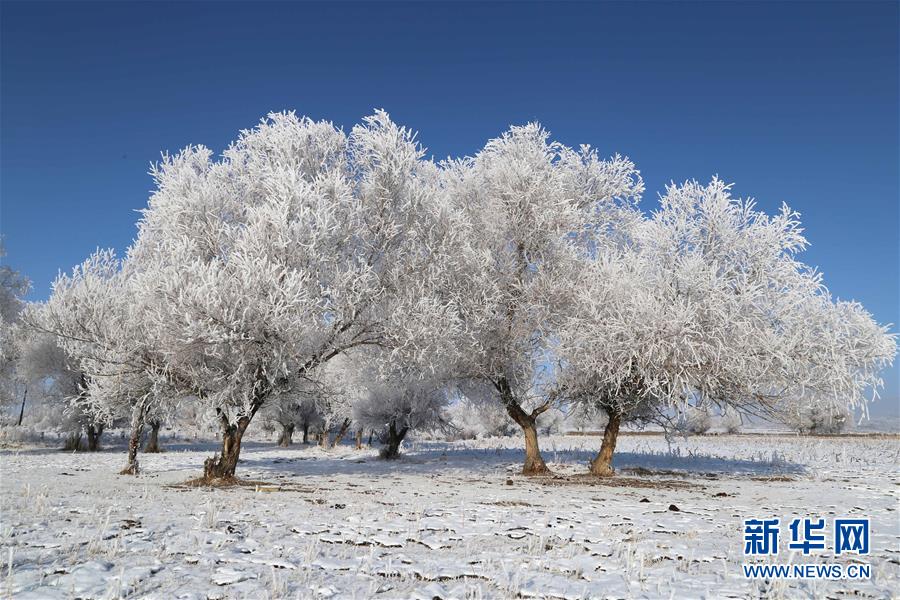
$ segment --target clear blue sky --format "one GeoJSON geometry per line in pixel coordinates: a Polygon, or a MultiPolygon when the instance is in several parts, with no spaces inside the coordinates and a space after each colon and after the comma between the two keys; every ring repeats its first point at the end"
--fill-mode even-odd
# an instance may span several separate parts
{"type": "MultiPolygon", "coordinates": [[[[270,110],[291,109],[349,127],[377,106],[420,132],[420,139],[436,157],[471,153],[509,125],[537,119],[567,144],[590,143],[606,153],[621,152],[635,160],[647,181],[646,210],[666,182],[720,175],[771,212],[784,200],[802,213],[811,245],[804,260],[820,268],[836,296],[860,300],[883,324],[900,322],[898,179],[898,3],[722,2],[651,4],[420,4],[180,3],[2,2],[2,55],[0,59],[0,229],[6,238],[8,263],[34,279],[33,299],[44,299],[58,269],[68,270],[98,246],[125,249],[135,233],[136,210],[144,206],[151,186],[147,165],[162,152],[201,142],[217,151],[270,110]]],[[[877,414],[898,412],[898,369],[893,368],[877,414]]]]}

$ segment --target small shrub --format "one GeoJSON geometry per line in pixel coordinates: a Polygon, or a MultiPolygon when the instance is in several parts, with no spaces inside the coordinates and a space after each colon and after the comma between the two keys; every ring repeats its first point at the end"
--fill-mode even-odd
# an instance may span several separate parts
{"type": "Polygon", "coordinates": [[[735,411],[732,411],[723,415],[721,419],[721,426],[728,434],[739,434],[743,423],[740,414],[735,411]]]}
{"type": "Polygon", "coordinates": [[[707,433],[711,427],[711,417],[705,410],[691,407],[689,407],[680,417],[677,423],[676,428],[678,432],[684,435],[697,435],[707,433]]]}

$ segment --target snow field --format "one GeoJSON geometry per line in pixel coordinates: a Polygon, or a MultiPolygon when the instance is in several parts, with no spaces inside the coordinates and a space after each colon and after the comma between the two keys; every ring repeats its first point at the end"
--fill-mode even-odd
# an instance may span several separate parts
{"type": "MultiPolygon", "coordinates": [[[[529,479],[516,474],[522,463],[519,438],[495,438],[470,442],[418,442],[408,445],[401,461],[384,462],[371,449],[358,452],[346,446],[332,451],[298,445],[284,450],[264,441],[245,443],[237,474],[250,484],[229,488],[187,488],[179,484],[197,475],[213,444],[171,445],[164,454],[140,456],[144,475],[138,478],[116,475],[124,460],[121,447],[93,454],[30,447],[1,453],[0,532],[3,595],[15,598],[223,598],[700,598],[891,597],[899,589],[898,438],[852,437],[816,439],[787,436],[703,436],[668,444],[661,435],[622,435],[615,464],[620,474],[609,480],[588,480],[579,476],[601,441],[593,436],[554,436],[541,439],[545,458],[559,477],[529,479]],[[846,516],[872,518],[872,555],[860,558],[873,566],[869,582],[755,582],[742,578],[742,519],[846,516]]],[[[851,562],[855,556],[791,555],[784,539],[778,561],[851,562]]]]}

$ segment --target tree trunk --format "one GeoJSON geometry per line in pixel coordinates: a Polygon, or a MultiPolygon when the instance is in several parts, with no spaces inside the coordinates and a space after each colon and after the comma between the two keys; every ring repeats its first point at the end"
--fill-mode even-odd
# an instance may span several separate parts
{"type": "Polygon", "coordinates": [[[157,420],[149,421],[150,429],[147,442],[144,447],[143,452],[148,453],[158,453],[162,451],[159,445],[159,431],[161,427],[161,421],[157,420]]]}
{"type": "Polygon", "coordinates": [[[219,454],[207,459],[204,463],[204,479],[210,480],[217,479],[226,480],[233,479],[240,453],[242,437],[251,419],[244,416],[239,418],[236,424],[223,423],[222,440],[222,448],[219,454]]]}
{"type": "Polygon", "coordinates": [[[286,425],[282,424],[283,429],[278,442],[278,445],[282,447],[289,447],[292,443],[292,438],[295,426],[293,423],[291,423],[286,425]]]}
{"type": "Polygon", "coordinates": [[[308,422],[304,422],[302,430],[303,434],[303,444],[308,444],[308,436],[309,426],[308,422]]]}
{"type": "Polygon", "coordinates": [[[323,448],[328,448],[328,441],[329,437],[328,434],[328,429],[323,425],[319,432],[318,437],[318,445],[323,448]]]}
{"type": "Polygon", "coordinates": [[[142,402],[132,408],[131,431],[128,446],[126,466],[119,474],[126,475],[133,475],[137,476],[139,473],[139,466],[137,456],[141,438],[143,433],[145,406],[142,402]]]}
{"type": "Polygon", "coordinates": [[[27,395],[28,388],[26,384],[24,387],[22,403],[21,405],[19,418],[18,419],[17,426],[21,426],[23,421],[24,411],[27,395]]]}
{"type": "Polygon", "coordinates": [[[408,430],[408,427],[404,427],[399,430],[396,429],[395,421],[391,421],[388,431],[388,441],[386,446],[382,449],[381,454],[384,459],[392,460],[399,457],[399,448],[408,430]]]}
{"type": "Polygon", "coordinates": [[[340,444],[342,440],[349,428],[351,424],[350,419],[345,419],[342,423],[340,428],[331,446],[332,447],[336,447],[340,444]]]}
{"type": "Polygon", "coordinates": [[[370,434],[368,438],[367,445],[369,447],[371,447],[374,434],[374,429],[372,429],[371,431],[370,429],[370,434]]]}
{"type": "Polygon", "coordinates": [[[356,432],[355,437],[355,450],[362,450],[362,445],[363,429],[359,428],[356,432]]]}
{"type": "Polygon", "coordinates": [[[501,396],[501,400],[511,418],[522,428],[525,439],[525,460],[522,471],[522,475],[545,475],[551,473],[542,457],[539,447],[536,419],[550,404],[546,404],[535,410],[530,414],[525,411],[514,397],[508,382],[504,377],[495,384],[501,396]]]}
{"type": "Polygon", "coordinates": [[[267,394],[263,394],[255,398],[250,408],[249,413],[238,417],[234,424],[223,410],[218,411],[222,430],[222,448],[220,453],[204,461],[204,480],[230,480],[234,479],[236,468],[239,458],[243,436],[253,417],[265,401],[267,394]]]}
{"type": "Polygon", "coordinates": [[[530,423],[520,424],[523,429],[525,440],[525,460],[522,472],[525,475],[538,475],[549,474],[550,472],[543,459],[539,447],[537,430],[533,420],[533,418],[530,423]]]}
{"type": "Polygon", "coordinates": [[[98,451],[100,448],[100,440],[104,427],[102,424],[89,424],[86,428],[86,432],[88,439],[88,451],[98,451]]]}
{"type": "Polygon", "coordinates": [[[608,422],[605,429],[600,451],[590,464],[590,474],[597,476],[611,476],[615,473],[611,463],[615,448],[621,422],[621,415],[617,413],[610,413],[608,422]]]}

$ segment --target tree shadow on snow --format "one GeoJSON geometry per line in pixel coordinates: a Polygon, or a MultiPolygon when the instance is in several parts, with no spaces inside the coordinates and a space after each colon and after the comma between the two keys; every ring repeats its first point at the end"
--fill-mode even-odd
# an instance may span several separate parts
{"type": "MultiPolygon", "coordinates": [[[[269,471],[287,476],[351,475],[376,477],[407,474],[445,476],[449,473],[460,475],[509,475],[519,473],[524,457],[523,450],[502,448],[474,448],[463,445],[443,442],[419,442],[411,449],[406,450],[398,460],[385,460],[374,455],[372,450],[357,453],[345,447],[330,453],[319,450],[305,452],[303,446],[283,449],[276,454],[271,453],[272,445],[261,444],[243,448],[238,469],[269,471]]],[[[701,455],[681,455],[676,452],[655,453],[623,452],[614,456],[614,466],[619,473],[643,476],[665,475],[718,477],[725,476],[772,477],[803,474],[807,471],[803,465],[780,460],[750,460],[701,455]]],[[[544,451],[544,457],[551,469],[563,467],[568,471],[576,469],[587,471],[588,463],[596,456],[593,450],[568,449],[544,451]]]]}
{"type": "Polygon", "coordinates": [[[731,475],[772,476],[790,474],[802,474],[806,472],[805,465],[779,460],[753,460],[726,458],[711,456],[687,456],[672,454],[634,453],[624,452],[616,455],[613,461],[614,466],[617,470],[631,472],[636,474],[657,473],[696,475],[731,475]]]}
{"type": "MultiPolygon", "coordinates": [[[[273,442],[244,440],[238,467],[238,476],[243,476],[242,470],[252,471],[254,477],[272,477],[285,481],[294,477],[342,475],[381,478],[407,474],[440,476],[505,477],[519,473],[524,459],[524,450],[511,448],[480,448],[469,442],[418,441],[407,446],[398,460],[385,460],[377,457],[377,447],[355,452],[348,443],[334,450],[323,450],[314,445],[295,444],[287,448],[277,447],[273,442]]],[[[613,463],[618,474],[633,477],[755,477],[771,479],[788,475],[801,475],[807,471],[803,465],[774,458],[754,460],[729,458],[709,455],[651,451],[647,452],[620,452],[615,455],[613,463]]],[[[169,458],[166,470],[202,470],[202,457],[219,451],[222,443],[214,440],[198,441],[172,440],[163,442],[163,451],[169,458]]],[[[542,452],[551,469],[569,474],[586,472],[596,452],[592,449],[572,448],[558,449],[551,446],[542,452]]],[[[64,452],[56,446],[0,449],[0,456],[15,454],[40,455],[58,455],[64,452]]],[[[121,454],[124,460],[125,445],[116,438],[110,438],[99,452],[77,452],[82,457],[121,454]]]]}

